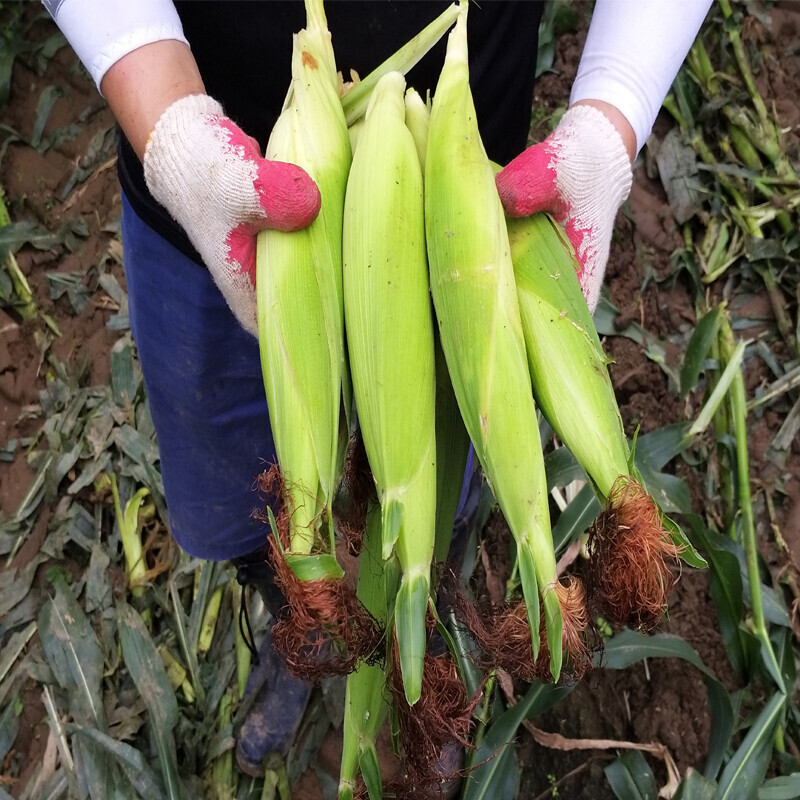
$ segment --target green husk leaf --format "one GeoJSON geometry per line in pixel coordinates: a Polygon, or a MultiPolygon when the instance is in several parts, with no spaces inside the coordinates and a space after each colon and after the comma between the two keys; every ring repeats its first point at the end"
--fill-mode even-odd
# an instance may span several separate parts
{"type": "Polygon", "coordinates": [[[327,579],[339,580],[344,577],[344,571],[334,556],[326,553],[312,554],[297,554],[286,552],[284,556],[285,560],[299,580],[304,581],[327,579]]]}
{"type": "Polygon", "coordinates": [[[454,2],[434,20],[412,39],[354,86],[340,100],[349,126],[365,113],[371,93],[383,75],[395,71],[405,74],[436,44],[452,25],[458,16],[458,5],[454,2]]]}
{"type": "Polygon", "coordinates": [[[369,794],[370,800],[380,800],[383,796],[381,774],[377,752],[373,744],[364,748],[360,751],[358,761],[360,770],[369,794]]]}
{"type": "Polygon", "coordinates": [[[404,509],[404,505],[402,501],[396,498],[388,498],[382,504],[383,521],[382,526],[383,535],[382,546],[382,554],[384,559],[388,559],[391,555],[398,540],[403,523],[404,509]]]}
{"type": "Polygon", "coordinates": [[[421,693],[423,667],[427,638],[424,622],[428,605],[429,581],[426,575],[419,575],[412,577],[404,574],[396,599],[394,619],[399,651],[404,689],[407,702],[413,706],[419,698],[421,693]]]}
{"type": "Polygon", "coordinates": [[[460,414],[438,335],[435,338],[436,366],[436,416],[435,425],[436,447],[436,529],[434,557],[437,562],[444,562],[448,552],[460,496],[465,477],[465,471],[468,461],[470,442],[463,420],[460,414]]]}

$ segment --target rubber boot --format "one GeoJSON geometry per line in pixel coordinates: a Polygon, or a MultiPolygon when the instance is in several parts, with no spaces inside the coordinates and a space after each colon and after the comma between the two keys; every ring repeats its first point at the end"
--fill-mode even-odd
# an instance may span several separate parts
{"type": "Polygon", "coordinates": [[[311,695],[311,685],[290,675],[283,659],[272,649],[272,628],[276,618],[285,604],[284,598],[274,581],[274,572],[268,560],[266,547],[231,562],[237,567],[237,580],[242,586],[251,585],[259,592],[271,617],[247,681],[245,692],[245,702],[252,702],[237,735],[236,757],[239,767],[245,774],[256,777],[264,776],[264,760],[272,753],[284,758],[291,747],[301,723],[311,695]]]}

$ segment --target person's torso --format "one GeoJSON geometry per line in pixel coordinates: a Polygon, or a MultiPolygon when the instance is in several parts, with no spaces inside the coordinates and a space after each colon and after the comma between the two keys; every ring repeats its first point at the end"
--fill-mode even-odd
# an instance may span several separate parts
{"type": "MultiPolygon", "coordinates": [[[[298,0],[176,0],[175,4],[208,93],[222,103],[225,113],[264,147],[283,103],[290,83],[292,35],[305,25],[304,3],[298,0]]],[[[525,146],[529,126],[541,2],[484,0],[470,6],[468,21],[470,56],[470,78],[482,137],[489,156],[504,165],[525,146]]],[[[428,24],[451,3],[442,0],[327,0],[325,8],[338,67],[347,80],[352,68],[363,78],[428,24]]],[[[119,149],[119,172],[122,186],[137,213],[183,251],[200,261],[184,233],[147,191],[140,162],[123,137],[119,149]]],[[[410,71],[406,81],[423,95],[433,94],[444,57],[445,38],[410,71]]]]}

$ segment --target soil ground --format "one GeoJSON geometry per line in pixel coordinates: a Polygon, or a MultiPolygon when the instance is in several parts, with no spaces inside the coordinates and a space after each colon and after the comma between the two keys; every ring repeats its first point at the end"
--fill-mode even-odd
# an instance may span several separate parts
{"type": "MultiPolygon", "coordinates": [[[[121,200],[114,167],[113,119],[103,102],[66,47],[54,57],[42,76],[18,64],[14,70],[10,102],[3,111],[3,123],[30,137],[41,90],[55,84],[61,92],[45,127],[44,136],[73,127],[74,135],[43,153],[11,141],[1,157],[0,180],[6,191],[12,219],[30,219],[50,230],[79,219],[87,226],[71,249],[60,245],[43,250],[25,246],[16,256],[33,289],[40,308],[56,320],[62,334],[51,344],[56,357],[73,365],[86,364],[89,385],[104,383],[109,379],[109,351],[118,335],[106,325],[117,308],[95,280],[101,259],[124,287],[117,230],[121,200]],[[87,273],[90,291],[89,303],[75,316],[67,296],[51,300],[46,273],[87,273]],[[70,189],[68,184],[78,168],[89,170],[89,178],[70,189]],[[83,163],[89,150],[94,152],[92,164],[83,163]]],[[[665,744],[682,775],[689,767],[702,768],[710,727],[706,690],[700,673],[678,660],[658,659],[621,671],[597,670],[576,686],[566,700],[534,723],[539,728],[569,737],[613,739],[665,744]]],[[[647,176],[644,157],[638,164],[631,199],[620,215],[606,276],[611,298],[626,320],[634,320],[663,341],[678,337],[695,319],[688,288],[680,281],[659,283],[681,238],[660,184],[647,176]],[[642,290],[645,269],[656,277],[642,290]]],[[[33,325],[0,310],[0,444],[35,435],[42,421],[34,412],[45,377],[41,347],[33,325]]],[[[627,431],[648,432],[692,413],[670,384],[664,371],[629,340],[613,336],[605,343],[613,362],[611,371],[627,431]]],[[[521,732],[518,742],[523,770],[521,798],[545,797],[555,781],[562,797],[598,800],[614,797],[602,777],[602,768],[616,751],[582,750],[563,752],[538,745],[528,732],[521,732]]],[[[684,637],[699,653],[708,667],[732,690],[737,684],[722,646],[706,573],[686,568],[670,599],[670,619],[663,629],[684,637]]],[[[581,32],[560,37],[553,71],[538,82],[535,101],[542,119],[533,139],[545,133],[550,113],[564,104],[583,40],[581,32]]],[[[15,751],[23,763],[14,785],[8,787],[13,796],[41,762],[46,734],[45,713],[34,689],[22,696],[25,705],[15,751]]],[[[0,509],[12,516],[34,476],[20,447],[11,462],[0,462],[0,509]]],[[[785,506],[777,509],[779,525],[796,564],[800,562],[800,468],[795,457],[785,506]]],[[[767,441],[778,421],[764,418],[752,426],[751,472],[756,486],[767,484],[775,470],[758,443],[767,441]]],[[[788,126],[797,125],[796,85],[776,71],[769,89],[788,126]]],[[[10,566],[20,568],[36,556],[48,522],[48,509],[10,566]]],[[[777,35],[796,38],[800,14],[778,9],[777,35]]],[[[777,572],[787,559],[771,546],[764,514],[759,523],[767,562],[777,572]]],[[[335,773],[337,762],[336,732],[330,733],[320,753],[321,765],[335,773]]],[[[318,796],[317,777],[309,771],[296,788],[296,798],[318,796]]],[[[673,467],[693,483],[703,479],[682,462],[673,467]]],[[[33,31],[44,38],[53,30],[44,20],[33,31]]],[[[666,776],[657,759],[647,757],[661,779],[666,776]]],[[[756,384],[764,376],[750,375],[748,381],[756,384]]]]}

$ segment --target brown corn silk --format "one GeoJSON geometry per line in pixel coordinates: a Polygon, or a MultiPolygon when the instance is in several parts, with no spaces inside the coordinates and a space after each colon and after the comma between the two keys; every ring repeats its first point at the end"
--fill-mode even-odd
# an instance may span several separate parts
{"type": "Polygon", "coordinates": [[[656,503],[639,482],[628,476],[621,476],[612,487],[606,507],[594,522],[590,531],[588,545],[590,556],[587,574],[592,606],[612,624],[644,630],[653,630],[663,618],[667,607],[667,594],[677,581],[677,575],[672,572],[670,564],[679,563],[680,550],[671,540],[663,528],[662,516],[656,503]]]}
{"type": "Polygon", "coordinates": [[[274,535],[269,536],[270,558],[275,574],[275,582],[285,598],[286,604],[279,612],[273,630],[273,647],[284,659],[290,672],[296,677],[315,683],[332,676],[349,674],[360,660],[380,660],[384,630],[357,598],[354,588],[345,576],[337,578],[328,577],[312,580],[300,580],[284,557],[290,539],[288,497],[283,490],[285,480],[276,464],[269,469],[258,477],[258,487],[265,495],[277,497],[280,510],[275,517],[276,534],[281,540],[280,547],[274,535]]]}
{"type": "MultiPolygon", "coordinates": [[[[481,653],[479,660],[481,668],[485,670],[500,668],[507,672],[512,679],[530,683],[534,681],[553,682],[549,666],[550,656],[546,635],[541,637],[539,655],[534,658],[526,607],[523,599],[496,607],[490,604],[476,605],[461,591],[456,591],[454,604],[457,616],[473,637],[481,653]]],[[[565,656],[564,675],[568,680],[580,680],[591,667],[591,649],[588,642],[590,635],[588,613],[583,585],[577,577],[571,576],[559,581],[556,588],[563,615],[562,648],[565,656]]]]}

